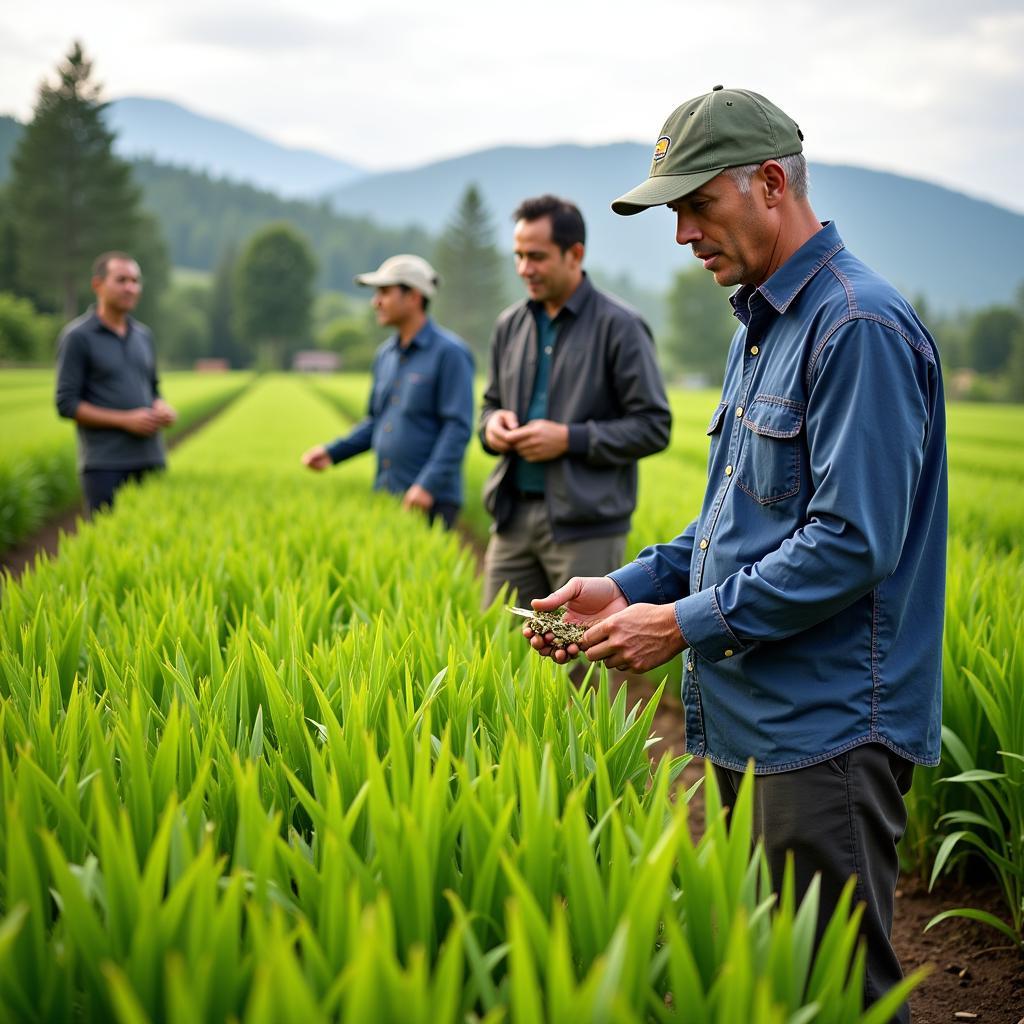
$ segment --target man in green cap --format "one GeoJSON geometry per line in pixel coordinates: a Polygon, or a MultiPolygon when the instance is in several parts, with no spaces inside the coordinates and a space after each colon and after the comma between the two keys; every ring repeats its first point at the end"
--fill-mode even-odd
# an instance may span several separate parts
{"type": "Polygon", "coordinates": [[[574,578],[533,607],[547,611],[567,603],[567,620],[589,625],[580,646],[556,647],[553,636],[524,631],[537,651],[562,662],[581,653],[614,669],[646,672],[685,650],[686,749],[712,761],[727,802],[734,798],[748,760],[755,770],[755,822],[777,886],[792,851],[800,894],[821,875],[820,935],[849,876],[856,875],[855,901],[866,904],[861,926],[867,945],[865,998],[874,1001],[899,982],[902,975],[890,938],[898,869],[897,845],[907,824],[904,801],[915,765],[939,761],[947,492],[943,392],[937,348],[911,306],[891,285],[847,251],[834,223],[820,223],[808,201],[802,131],[791,118],[759,94],[719,87],[676,108],[658,136],[648,178],[611,205],[625,216],[662,204],[675,213],[677,243],[688,246],[720,285],[739,288],[729,297],[739,323],[728,357],[721,400],[710,419],[709,481],[700,515],[673,540],[644,549],[634,562],[603,577],[574,578]]]}

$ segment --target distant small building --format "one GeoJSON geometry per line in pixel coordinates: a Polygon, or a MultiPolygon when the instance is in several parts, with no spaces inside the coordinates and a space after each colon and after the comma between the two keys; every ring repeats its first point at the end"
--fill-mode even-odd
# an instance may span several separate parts
{"type": "Polygon", "coordinates": [[[972,368],[958,368],[949,375],[947,389],[947,397],[954,400],[962,400],[971,397],[976,385],[978,374],[972,368]]]}
{"type": "Polygon", "coordinates": [[[230,366],[229,361],[225,358],[218,358],[211,357],[197,359],[194,364],[194,371],[201,373],[218,373],[230,371],[230,366]]]}
{"type": "Polygon", "coordinates": [[[292,369],[297,372],[310,373],[333,373],[339,370],[341,363],[341,358],[337,353],[323,350],[305,350],[295,353],[292,362],[292,369]]]}

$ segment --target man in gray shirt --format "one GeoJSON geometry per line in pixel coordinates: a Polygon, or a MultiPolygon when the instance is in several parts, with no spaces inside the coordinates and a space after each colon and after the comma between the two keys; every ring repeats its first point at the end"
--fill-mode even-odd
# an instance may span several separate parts
{"type": "Polygon", "coordinates": [[[87,313],[66,325],[59,339],[55,404],[61,416],[75,420],[78,426],[78,462],[86,505],[90,513],[112,504],[115,491],[128,480],[139,480],[147,473],[165,466],[164,446],[159,432],[177,419],[176,411],[160,397],[152,335],[148,328],[130,316],[143,290],[138,262],[124,252],[107,252],[96,258],[91,285],[97,302],[87,313]]]}

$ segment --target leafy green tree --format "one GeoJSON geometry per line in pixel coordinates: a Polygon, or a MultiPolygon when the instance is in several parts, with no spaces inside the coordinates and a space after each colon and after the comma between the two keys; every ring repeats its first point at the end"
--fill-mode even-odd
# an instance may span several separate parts
{"type": "Polygon", "coordinates": [[[316,262],[306,238],[290,225],[281,223],[269,225],[255,234],[245,246],[238,261],[235,278],[235,326],[240,343],[256,355],[258,365],[282,369],[291,355],[309,342],[316,262]]]}
{"type": "Polygon", "coordinates": [[[667,296],[668,324],[663,350],[666,360],[675,374],[696,374],[707,378],[710,382],[719,383],[723,378],[729,344],[737,326],[728,297],[729,292],[715,283],[712,275],[700,268],[694,268],[676,274],[667,296]]]}
{"type": "MultiPolygon", "coordinates": [[[[62,309],[66,319],[78,314],[82,297],[88,294],[89,269],[96,254],[117,248],[134,254],[140,245],[162,248],[154,221],[146,225],[140,213],[140,193],[132,179],[130,166],[113,154],[113,135],[104,125],[100,85],[92,80],[92,65],[77,41],[57,72],[57,84],[42,83],[32,120],[20,135],[13,157],[9,194],[18,240],[18,269],[20,290],[48,308],[62,309]]],[[[156,304],[154,267],[142,267],[150,275],[151,301],[156,304]]]]}
{"type": "Polygon", "coordinates": [[[976,313],[971,320],[966,337],[966,347],[969,364],[980,373],[1000,373],[1006,370],[1013,351],[1015,334],[1021,330],[1023,321],[1020,313],[1010,306],[993,306],[976,313]]]}
{"type": "Polygon", "coordinates": [[[189,367],[198,359],[211,354],[211,346],[209,307],[211,299],[211,288],[207,285],[191,283],[178,285],[173,284],[162,294],[159,313],[160,333],[157,342],[162,364],[189,367]]]}
{"type": "Polygon", "coordinates": [[[54,344],[58,329],[56,318],[37,312],[29,300],[6,292],[0,292],[0,362],[26,363],[47,362],[52,359],[54,344]]]}
{"type": "Polygon", "coordinates": [[[362,311],[338,316],[324,324],[316,333],[317,347],[337,352],[341,356],[343,369],[347,371],[371,369],[376,350],[388,333],[377,325],[372,309],[367,307],[362,311]]]}
{"type": "Polygon", "coordinates": [[[492,328],[496,317],[506,303],[504,280],[504,260],[495,243],[495,231],[488,212],[477,187],[471,184],[464,192],[452,219],[441,236],[436,249],[435,264],[441,279],[441,284],[433,306],[437,320],[461,336],[471,347],[480,366],[486,358],[492,328]]]}

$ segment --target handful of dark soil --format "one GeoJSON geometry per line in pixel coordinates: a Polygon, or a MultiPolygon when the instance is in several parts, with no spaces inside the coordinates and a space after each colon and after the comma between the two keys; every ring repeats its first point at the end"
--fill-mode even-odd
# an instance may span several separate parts
{"type": "Polygon", "coordinates": [[[563,620],[567,608],[563,607],[550,612],[544,612],[508,606],[509,611],[527,619],[526,625],[535,633],[540,635],[553,634],[555,646],[564,648],[571,644],[581,644],[586,627],[576,623],[567,623],[563,620]]]}

